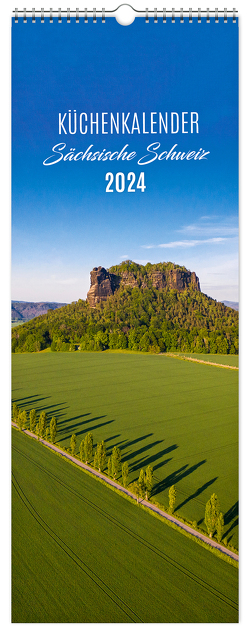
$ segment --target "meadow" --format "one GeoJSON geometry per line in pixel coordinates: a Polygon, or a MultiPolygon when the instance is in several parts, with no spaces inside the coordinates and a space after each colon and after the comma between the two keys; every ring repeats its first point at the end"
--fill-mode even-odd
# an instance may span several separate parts
{"type": "Polygon", "coordinates": [[[127,460],[130,468],[129,481],[137,479],[141,468],[145,468],[150,463],[154,469],[154,483],[152,497],[162,505],[168,506],[168,489],[174,483],[177,493],[175,512],[185,520],[195,521],[201,530],[205,530],[204,519],[205,505],[214,491],[219,498],[225,521],[224,539],[237,548],[238,512],[238,410],[237,405],[238,371],[200,364],[160,355],[144,354],[129,354],[109,351],[97,353],[91,352],[14,354],[13,359],[13,400],[23,409],[37,409],[38,413],[45,409],[49,418],[54,414],[58,419],[58,431],[57,440],[62,446],[69,447],[71,435],[77,433],[77,450],[82,439],[88,431],[92,431],[95,444],[105,439],[109,454],[115,444],[121,448],[123,461],[127,460]]]}
{"type": "Polygon", "coordinates": [[[239,355],[224,354],[226,355],[220,354],[215,354],[193,353],[178,353],[178,352],[173,355],[178,355],[182,357],[186,357],[213,363],[218,364],[234,367],[239,367],[239,355]]]}
{"type": "Polygon", "coordinates": [[[12,621],[22,623],[68,623],[178,622],[237,622],[237,592],[238,570],[152,516],[136,505],[126,500],[50,451],[34,440],[29,439],[19,431],[13,430],[13,458],[12,462],[13,480],[12,517],[13,528],[12,551],[12,621]]]}

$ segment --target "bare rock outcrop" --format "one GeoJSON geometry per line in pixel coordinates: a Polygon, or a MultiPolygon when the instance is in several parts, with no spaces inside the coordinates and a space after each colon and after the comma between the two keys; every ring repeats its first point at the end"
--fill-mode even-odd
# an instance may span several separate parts
{"type": "Polygon", "coordinates": [[[118,274],[111,273],[103,267],[99,266],[94,268],[90,274],[91,285],[87,297],[87,301],[92,308],[99,302],[104,301],[116,291],[120,286],[125,287],[134,287],[147,288],[149,283],[155,288],[159,290],[170,289],[174,289],[178,291],[182,291],[191,286],[195,290],[200,291],[200,287],[199,280],[195,273],[190,271],[176,268],[163,270],[153,270],[146,272],[143,276],[137,275],[133,272],[128,270],[122,271],[118,274]]]}
{"type": "Polygon", "coordinates": [[[119,281],[116,280],[118,277],[110,273],[104,268],[100,266],[93,269],[90,274],[91,284],[90,289],[87,295],[87,300],[91,307],[95,307],[96,303],[102,301],[106,301],[107,297],[113,294],[115,290],[119,287],[119,281]]]}
{"type": "Polygon", "coordinates": [[[152,271],[151,276],[149,273],[149,279],[151,279],[154,287],[158,289],[163,289],[167,288],[171,289],[175,289],[179,291],[183,291],[184,290],[191,285],[198,291],[200,291],[199,279],[194,272],[172,269],[174,270],[160,271],[152,271]]]}

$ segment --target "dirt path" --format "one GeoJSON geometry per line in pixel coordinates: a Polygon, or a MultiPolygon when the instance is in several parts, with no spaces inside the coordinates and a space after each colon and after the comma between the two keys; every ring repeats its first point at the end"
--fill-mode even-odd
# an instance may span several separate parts
{"type": "MultiPolygon", "coordinates": [[[[139,500],[140,505],[148,508],[163,517],[169,520],[170,522],[186,531],[188,533],[196,537],[225,554],[229,556],[236,561],[239,561],[239,556],[225,547],[217,543],[213,540],[187,525],[160,509],[149,501],[142,499],[139,500]]],[[[124,493],[135,501],[138,498],[131,492],[118,483],[112,480],[107,476],[94,469],[90,466],[70,455],[70,454],[45,440],[40,439],[40,443],[50,448],[54,451],[70,460],[71,461],[97,477],[101,480],[111,485],[118,490],[124,493]]],[[[24,428],[23,432],[29,436],[37,439],[37,435],[24,428]]],[[[12,427],[18,428],[18,426],[12,421],[12,427]]]]}
{"type": "Polygon", "coordinates": [[[207,365],[225,368],[237,370],[239,370],[238,367],[234,366],[226,365],[219,363],[194,358],[186,356],[176,355],[173,353],[162,353],[158,355],[163,355],[168,357],[172,357],[183,360],[187,360],[192,362],[199,363],[207,365]]]}

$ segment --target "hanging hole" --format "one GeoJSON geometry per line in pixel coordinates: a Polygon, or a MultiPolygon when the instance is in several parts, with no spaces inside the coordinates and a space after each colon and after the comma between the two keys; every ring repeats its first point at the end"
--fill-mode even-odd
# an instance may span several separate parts
{"type": "Polygon", "coordinates": [[[117,21],[120,25],[127,26],[133,23],[135,18],[135,12],[133,8],[129,5],[121,5],[116,11],[115,17],[117,21]]]}

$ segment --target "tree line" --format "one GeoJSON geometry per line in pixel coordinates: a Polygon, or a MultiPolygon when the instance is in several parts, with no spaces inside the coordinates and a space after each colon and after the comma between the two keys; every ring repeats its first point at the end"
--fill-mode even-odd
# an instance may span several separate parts
{"type": "MultiPolygon", "coordinates": [[[[89,431],[81,441],[79,447],[79,451],[80,461],[86,464],[93,464],[93,467],[100,472],[107,472],[109,477],[116,481],[121,473],[121,482],[125,489],[128,485],[129,465],[127,461],[122,462],[121,450],[116,446],[113,447],[111,454],[107,457],[106,445],[104,440],[98,443],[94,452],[93,434],[89,431]]],[[[30,410],[29,417],[26,410],[20,410],[17,404],[13,402],[12,413],[12,419],[17,425],[21,432],[25,427],[32,432],[36,434],[38,440],[43,439],[54,444],[55,442],[57,430],[57,421],[53,415],[48,426],[47,415],[45,411],[41,412],[38,419],[37,413],[35,409],[30,410]]],[[[222,541],[224,526],[224,516],[220,509],[220,503],[217,496],[214,492],[206,504],[204,521],[210,538],[216,533],[218,543],[222,541]]],[[[145,471],[141,468],[138,479],[130,483],[130,489],[136,497],[138,504],[139,498],[148,500],[151,496],[153,487],[153,467],[149,464],[145,471]]],[[[170,515],[174,514],[176,499],[176,489],[173,484],[169,489],[168,495],[169,503],[167,511],[170,515]]],[[[64,447],[65,451],[70,452],[75,458],[76,454],[77,439],[76,434],[72,434],[69,449],[64,447]]],[[[197,525],[195,521],[192,525],[196,528],[197,525]]],[[[228,544],[225,538],[224,543],[228,544]]]]}
{"type": "MultiPolygon", "coordinates": [[[[127,461],[122,462],[122,457],[120,448],[116,446],[113,447],[111,454],[107,457],[106,445],[104,440],[98,443],[97,442],[95,453],[93,449],[93,436],[91,432],[88,432],[85,437],[80,443],[79,450],[80,460],[88,464],[92,463],[94,468],[100,472],[105,472],[105,467],[109,477],[116,481],[121,472],[121,477],[122,485],[126,488],[128,484],[129,466],[127,461]]],[[[149,465],[146,469],[146,471],[141,470],[137,481],[132,482],[130,486],[132,490],[136,495],[138,501],[140,497],[148,499],[152,493],[153,481],[153,468],[149,465]]],[[[73,456],[76,456],[76,435],[72,434],[70,442],[70,449],[73,456]]]]}
{"type": "Polygon", "coordinates": [[[56,438],[57,428],[57,420],[53,415],[48,425],[47,416],[45,411],[41,412],[38,419],[36,410],[32,409],[29,414],[29,417],[26,410],[20,410],[18,405],[14,402],[12,410],[12,420],[16,423],[20,430],[26,427],[29,430],[37,435],[37,439],[41,438],[54,443],[56,438]]]}
{"type": "MultiPolygon", "coordinates": [[[[221,543],[223,535],[224,529],[224,518],[223,514],[220,509],[220,503],[217,496],[214,492],[206,504],[205,509],[205,515],[204,519],[208,534],[211,539],[216,531],[217,542],[221,543]]],[[[173,484],[169,489],[169,502],[168,513],[173,516],[176,499],[176,490],[173,484]]],[[[196,529],[198,524],[195,521],[192,526],[196,529]]],[[[227,540],[225,537],[224,544],[227,545],[227,540]]]]}
{"type": "MultiPolygon", "coordinates": [[[[122,485],[126,488],[128,484],[129,466],[127,461],[122,462],[121,450],[116,446],[113,447],[111,454],[107,457],[106,445],[104,440],[98,443],[94,452],[93,434],[89,431],[81,441],[79,447],[79,454],[80,460],[86,464],[93,464],[93,467],[100,472],[106,471],[109,477],[116,481],[121,474],[122,485]]],[[[41,412],[38,419],[37,413],[35,409],[30,410],[29,417],[26,410],[20,410],[17,404],[13,402],[12,413],[12,419],[17,425],[21,432],[25,427],[37,436],[37,439],[44,439],[54,444],[55,442],[57,430],[57,420],[53,415],[48,426],[47,415],[45,411],[41,412]]],[[[137,495],[137,500],[139,496],[149,498],[151,494],[153,485],[153,469],[149,464],[145,473],[142,469],[137,482],[133,482],[132,487],[137,495]]],[[[68,452],[75,457],[76,453],[77,439],[76,434],[72,434],[69,448],[64,447],[64,450],[68,452]]]]}

